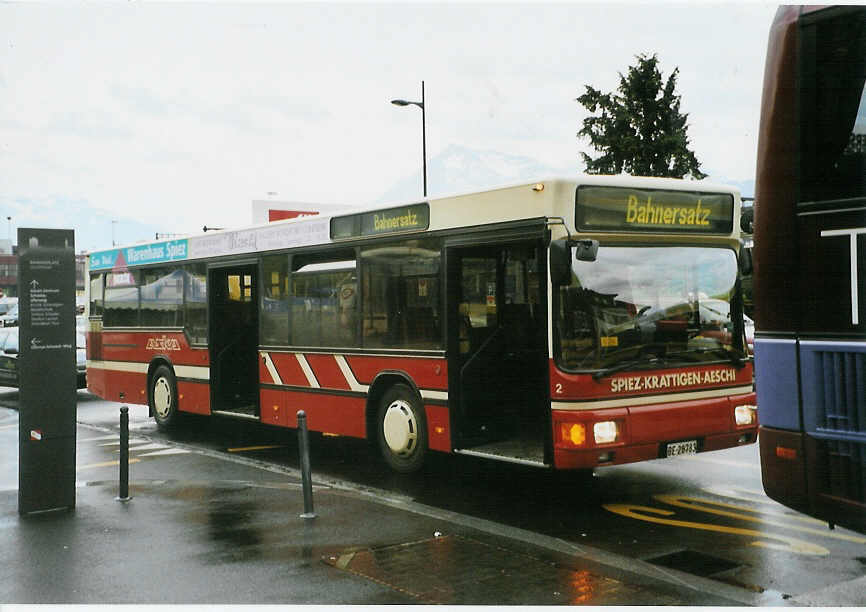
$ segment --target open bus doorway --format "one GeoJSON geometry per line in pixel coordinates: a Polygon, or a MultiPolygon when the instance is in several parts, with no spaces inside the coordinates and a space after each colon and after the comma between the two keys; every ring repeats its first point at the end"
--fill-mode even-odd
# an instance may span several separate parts
{"type": "Polygon", "coordinates": [[[519,243],[451,248],[449,252],[449,307],[456,323],[449,328],[449,392],[455,411],[452,423],[455,429],[455,446],[459,452],[536,465],[545,465],[545,443],[549,426],[549,402],[547,386],[546,309],[544,294],[543,248],[540,241],[527,241],[519,243]]]}
{"type": "Polygon", "coordinates": [[[214,267],[209,270],[210,328],[210,372],[212,412],[255,418],[259,417],[258,392],[258,319],[257,264],[250,264],[227,267],[214,267]]]}

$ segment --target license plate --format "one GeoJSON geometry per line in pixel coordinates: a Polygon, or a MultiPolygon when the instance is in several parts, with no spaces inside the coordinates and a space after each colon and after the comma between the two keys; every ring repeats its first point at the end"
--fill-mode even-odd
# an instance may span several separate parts
{"type": "Polygon", "coordinates": [[[666,449],[666,457],[672,457],[682,455],[689,455],[697,453],[697,440],[688,440],[690,441],[685,441],[667,444],[666,449]]]}

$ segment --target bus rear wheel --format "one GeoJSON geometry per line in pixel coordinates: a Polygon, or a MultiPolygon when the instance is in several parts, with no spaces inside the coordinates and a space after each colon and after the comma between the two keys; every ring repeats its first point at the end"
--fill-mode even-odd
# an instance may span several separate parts
{"type": "Polygon", "coordinates": [[[386,463],[397,472],[406,473],[417,471],[423,464],[427,450],[427,434],[426,423],[422,405],[416,393],[406,385],[398,384],[390,388],[382,397],[377,414],[377,434],[379,446],[386,463]]]}
{"type": "Polygon", "coordinates": [[[179,420],[177,387],[175,377],[171,369],[165,365],[161,365],[154,371],[151,381],[149,397],[151,410],[159,430],[168,430],[176,426],[179,420]]]}

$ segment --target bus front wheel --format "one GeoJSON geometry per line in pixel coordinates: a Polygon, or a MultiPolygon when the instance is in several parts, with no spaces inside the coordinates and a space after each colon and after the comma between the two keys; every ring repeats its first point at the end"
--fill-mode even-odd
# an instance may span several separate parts
{"type": "Polygon", "coordinates": [[[382,397],[377,416],[378,429],[377,434],[380,449],[386,462],[395,471],[406,473],[417,471],[422,466],[427,450],[427,435],[425,418],[422,405],[416,393],[406,385],[398,384],[390,388],[382,397]]]}
{"type": "Polygon", "coordinates": [[[151,380],[151,385],[149,397],[150,401],[150,408],[159,429],[167,430],[175,426],[179,420],[176,379],[171,369],[165,365],[161,365],[155,370],[151,380]]]}

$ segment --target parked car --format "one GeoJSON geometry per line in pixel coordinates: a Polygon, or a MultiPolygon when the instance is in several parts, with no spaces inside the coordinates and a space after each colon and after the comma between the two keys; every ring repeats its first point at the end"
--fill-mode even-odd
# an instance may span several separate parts
{"type": "MultiPolygon", "coordinates": [[[[19,387],[19,370],[18,366],[19,342],[19,327],[9,327],[0,329],[0,386],[19,387]]],[[[77,388],[86,388],[86,336],[80,331],[76,331],[76,366],[77,388]]]]}
{"type": "Polygon", "coordinates": [[[18,304],[16,303],[4,314],[0,316],[0,322],[2,327],[9,327],[18,326],[18,304]]]}
{"type": "Polygon", "coordinates": [[[5,315],[8,311],[14,307],[17,307],[18,301],[18,297],[2,297],[0,300],[0,315],[5,315]]]}
{"type": "Polygon", "coordinates": [[[4,328],[0,330],[0,385],[8,387],[18,387],[18,328],[4,328]]]}

